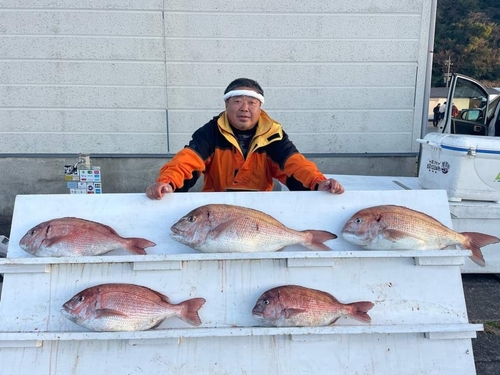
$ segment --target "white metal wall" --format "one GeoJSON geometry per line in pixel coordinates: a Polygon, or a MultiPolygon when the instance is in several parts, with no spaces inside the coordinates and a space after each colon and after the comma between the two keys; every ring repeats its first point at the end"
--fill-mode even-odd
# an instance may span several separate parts
{"type": "Polygon", "coordinates": [[[425,0],[319,1],[256,0],[252,1],[184,0],[37,0],[0,0],[0,153],[155,153],[176,152],[188,142],[193,131],[223,109],[222,91],[232,79],[243,76],[258,80],[264,88],[266,99],[265,109],[280,122],[301,151],[308,153],[373,153],[415,152],[420,131],[431,4],[425,0]],[[78,142],[87,143],[84,150],[78,142]]]}
{"type": "Polygon", "coordinates": [[[6,153],[126,153],[165,152],[166,137],[164,40],[163,35],[162,0],[127,1],[123,0],[0,0],[0,151],[6,153]]]}

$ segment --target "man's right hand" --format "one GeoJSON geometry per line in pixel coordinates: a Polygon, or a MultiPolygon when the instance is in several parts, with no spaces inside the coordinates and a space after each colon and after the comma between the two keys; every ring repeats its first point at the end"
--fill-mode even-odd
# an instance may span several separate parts
{"type": "Polygon", "coordinates": [[[166,193],[170,193],[174,192],[172,186],[168,183],[157,182],[147,187],[146,191],[146,195],[151,199],[160,200],[166,193]]]}

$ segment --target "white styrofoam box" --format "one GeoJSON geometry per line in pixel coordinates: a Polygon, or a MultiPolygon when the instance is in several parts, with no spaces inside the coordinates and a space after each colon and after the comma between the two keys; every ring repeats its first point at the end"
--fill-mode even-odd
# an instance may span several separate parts
{"type": "Polygon", "coordinates": [[[474,200],[500,202],[500,138],[477,136],[430,133],[425,136],[423,140],[416,140],[423,145],[419,170],[419,185],[425,189],[443,189],[447,191],[449,201],[474,200]]]}
{"type": "MultiPolygon", "coordinates": [[[[315,252],[294,245],[281,252],[258,254],[207,254],[198,252],[171,239],[169,227],[192,209],[208,203],[236,204],[261,210],[294,229],[323,229],[338,234],[349,217],[361,208],[378,204],[399,204],[425,212],[449,226],[451,222],[445,191],[406,190],[391,179],[390,181],[373,181],[372,185],[394,187],[398,190],[374,191],[349,190],[340,195],[323,192],[265,192],[168,194],[160,201],[148,199],[144,194],[58,195],[17,195],[14,209],[8,259],[3,259],[5,280],[0,307],[0,360],[3,374],[24,374],[43,373],[85,375],[91,372],[95,375],[114,373],[141,374],[238,374],[243,373],[269,375],[308,373],[323,374],[389,374],[466,375],[475,374],[471,339],[481,327],[469,324],[458,263],[424,264],[413,257],[422,259],[435,251],[416,251],[422,255],[405,257],[411,250],[386,252],[364,251],[340,237],[328,243],[333,251],[315,252]],[[61,305],[79,291],[89,286],[109,282],[123,282],[139,284],[167,294],[174,303],[195,297],[204,297],[207,301],[199,313],[203,323],[200,327],[191,327],[178,319],[168,319],[158,329],[141,332],[89,332],[60,315],[61,305]],[[142,256],[124,253],[100,257],[64,259],[35,258],[21,249],[18,242],[31,227],[43,221],[66,216],[75,216],[111,225],[120,235],[143,237],[157,243],[142,256]],[[343,302],[370,300],[376,304],[370,312],[373,324],[366,325],[345,317],[330,327],[262,327],[251,315],[251,310],[259,295],[269,288],[284,284],[296,284],[327,291],[343,302]],[[20,289],[25,293],[24,304],[19,299],[20,289]],[[39,210],[41,204],[51,209],[39,210]]],[[[450,256],[450,251],[464,254],[464,250],[437,250],[435,257],[444,260],[450,256]]]]}

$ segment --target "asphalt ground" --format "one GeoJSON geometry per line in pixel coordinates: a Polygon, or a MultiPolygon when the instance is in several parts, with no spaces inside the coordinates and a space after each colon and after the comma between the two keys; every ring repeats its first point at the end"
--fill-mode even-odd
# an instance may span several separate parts
{"type": "Polygon", "coordinates": [[[470,323],[482,323],[484,326],[484,332],[477,332],[477,338],[472,340],[473,351],[477,374],[480,375],[500,375],[500,278],[495,274],[463,274],[462,277],[464,292],[469,320],[470,323]]]}

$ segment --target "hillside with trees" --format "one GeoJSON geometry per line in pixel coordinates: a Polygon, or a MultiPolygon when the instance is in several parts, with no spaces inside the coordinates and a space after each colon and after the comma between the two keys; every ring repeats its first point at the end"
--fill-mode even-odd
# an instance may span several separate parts
{"type": "Polygon", "coordinates": [[[472,77],[480,81],[487,86],[500,87],[500,0],[438,0],[437,10],[433,65],[432,86],[445,86],[444,75],[448,68],[447,60],[451,61],[450,71],[464,74],[472,77]]]}

